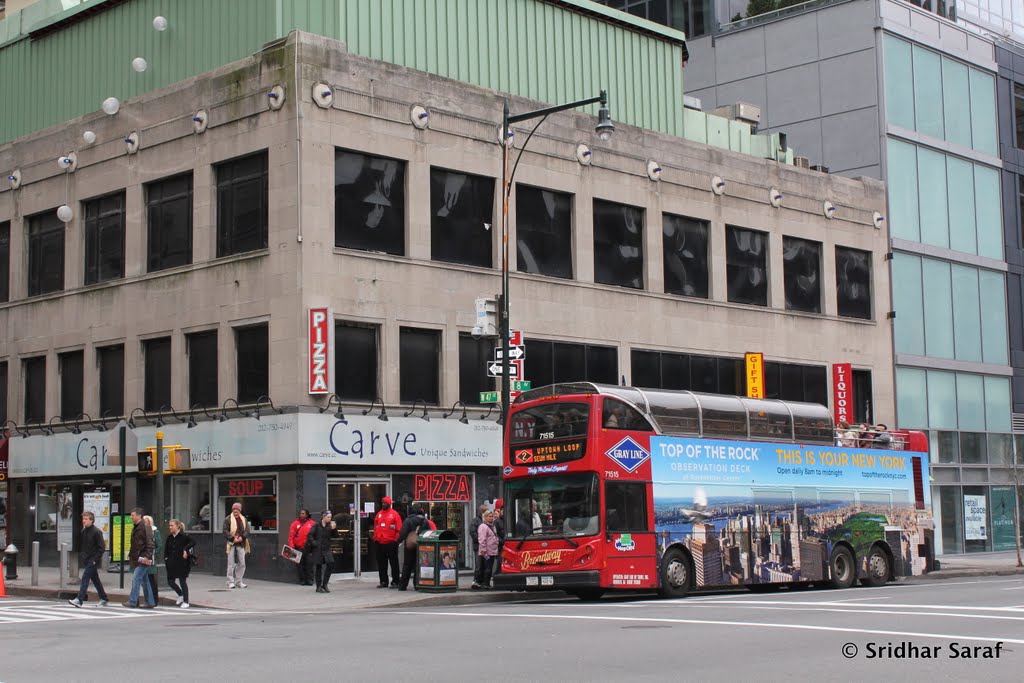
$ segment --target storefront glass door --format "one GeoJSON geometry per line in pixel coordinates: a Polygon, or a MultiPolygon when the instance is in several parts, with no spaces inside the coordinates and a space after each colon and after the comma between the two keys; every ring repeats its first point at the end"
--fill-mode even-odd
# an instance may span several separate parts
{"type": "Polygon", "coordinates": [[[356,575],[377,570],[377,564],[370,537],[374,515],[379,510],[381,499],[388,494],[389,484],[386,480],[364,481],[357,480],[343,481],[329,481],[327,500],[339,533],[332,546],[335,557],[335,573],[356,575]]]}

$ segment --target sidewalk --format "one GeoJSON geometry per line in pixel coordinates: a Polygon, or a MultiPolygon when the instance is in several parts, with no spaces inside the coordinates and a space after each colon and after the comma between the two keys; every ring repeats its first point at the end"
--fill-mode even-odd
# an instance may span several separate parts
{"type": "Polygon", "coordinates": [[[1017,556],[1015,550],[1003,552],[962,554],[956,555],[942,555],[935,557],[939,562],[941,569],[931,572],[925,575],[907,578],[903,581],[913,582],[930,581],[954,578],[963,578],[1002,575],[1024,575],[1024,568],[1017,567],[1017,556]]]}
{"type": "MultiPolygon", "coordinates": [[[[191,606],[234,610],[279,612],[288,611],[311,612],[369,608],[443,606],[517,601],[536,596],[523,593],[471,590],[472,572],[460,573],[459,592],[438,594],[414,591],[412,585],[405,592],[394,589],[379,589],[376,573],[357,578],[332,577],[329,594],[317,594],[314,588],[273,581],[246,580],[246,589],[227,589],[225,577],[193,572],[188,579],[191,606]]],[[[8,596],[28,596],[69,599],[77,596],[79,579],[65,581],[64,588],[60,589],[58,572],[55,567],[40,567],[39,572],[39,586],[30,586],[31,567],[18,567],[18,579],[5,581],[8,596]]],[[[103,572],[100,577],[111,603],[126,602],[131,583],[131,573],[125,573],[125,589],[119,589],[119,574],[103,572]]],[[[165,574],[160,571],[159,597],[161,606],[175,607],[175,594],[166,584],[165,574]]],[[[98,599],[91,584],[87,595],[90,602],[98,599]]]]}

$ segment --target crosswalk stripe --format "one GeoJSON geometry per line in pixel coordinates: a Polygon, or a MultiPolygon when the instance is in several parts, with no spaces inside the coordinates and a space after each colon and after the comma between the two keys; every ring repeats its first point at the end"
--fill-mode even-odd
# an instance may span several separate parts
{"type": "Polygon", "coordinates": [[[183,610],[179,608],[159,608],[152,610],[126,608],[119,605],[111,605],[107,607],[100,607],[94,603],[78,608],[71,605],[37,600],[22,600],[0,603],[0,625],[58,621],[128,619],[183,616],[212,613],[212,610],[195,609],[183,610]]]}

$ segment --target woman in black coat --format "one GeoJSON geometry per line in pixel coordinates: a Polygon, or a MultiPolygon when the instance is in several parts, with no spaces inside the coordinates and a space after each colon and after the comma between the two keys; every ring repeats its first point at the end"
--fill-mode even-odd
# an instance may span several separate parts
{"type": "Polygon", "coordinates": [[[330,541],[336,530],[336,524],[332,519],[331,511],[324,511],[320,522],[308,534],[305,552],[310,554],[311,562],[315,568],[314,583],[317,593],[329,593],[328,583],[334,567],[334,557],[330,547],[330,541]]]}
{"type": "Polygon", "coordinates": [[[191,567],[190,554],[194,551],[195,541],[185,533],[184,526],[180,520],[172,519],[168,524],[169,534],[165,542],[164,555],[164,560],[168,584],[177,594],[177,604],[184,608],[189,608],[189,596],[187,582],[191,567]]]}

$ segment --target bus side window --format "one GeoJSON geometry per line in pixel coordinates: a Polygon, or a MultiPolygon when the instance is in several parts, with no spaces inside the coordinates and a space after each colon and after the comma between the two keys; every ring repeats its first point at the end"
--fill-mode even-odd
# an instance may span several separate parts
{"type": "Polygon", "coordinates": [[[604,400],[602,411],[602,428],[609,429],[653,430],[648,422],[636,409],[622,401],[609,398],[604,400]]]}
{"type": "Polygon", "coordinates": [[[606,531],[611,532],[631,532],[648,531],[645,484],[634,482],[613,482],[609,481],[605,483],[606,519],[606,531]]]}

